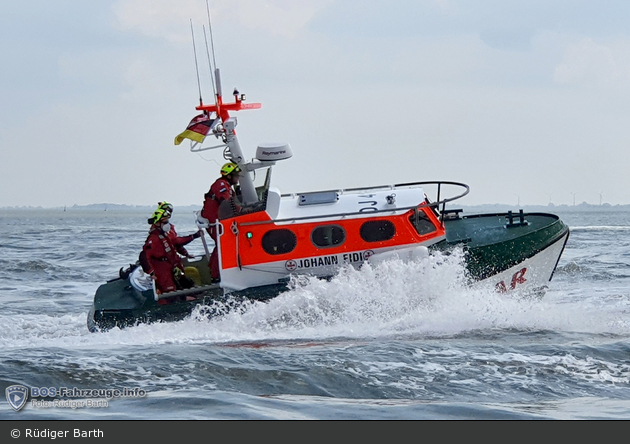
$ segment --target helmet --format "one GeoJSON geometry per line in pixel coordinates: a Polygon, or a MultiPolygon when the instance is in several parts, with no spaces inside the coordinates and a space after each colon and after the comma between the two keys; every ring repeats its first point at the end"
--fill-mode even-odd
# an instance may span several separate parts
{"type": "Polygon", "coordinates": [[[165,210],[160,208],[156,209],[151,218],[147,219],[149,224],[154,224],[158,222],[163,219],[166,219],[171,217],[171,212],[165,210]]]}
{"type": "Polygon", "coordinates": [[[224,164],[221,169],[221,175],[226,176],[233,173],[233,172],[240,173],[241,170],[237,164],[231,162],[227,162],[229,163],[224,164]]]}
{"type": "Polygon", "coordinates": [[[173,211],[173,205],[165,201],[163,202],[158,202],[158,209],[161,209],[170,213],[174,212],[173,211]]]}

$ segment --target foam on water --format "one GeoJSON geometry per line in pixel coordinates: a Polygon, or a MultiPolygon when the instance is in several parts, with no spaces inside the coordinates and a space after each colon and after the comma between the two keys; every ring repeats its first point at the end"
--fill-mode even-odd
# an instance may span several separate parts
{"type": "Polygon", "coordinates": [[[600,233],[608,231],[619,231],[626,232],[630,231],[630,226],[620,225],[592,225],[588,226],[571,226],[571,232],[595,232],[600,233]]]}
{"type": "Polygon", "coordinates": [[[280,340],[325,340],[339,338],[385,338],[394,336],[433,337],[451,336],[473,331],[490,332],[497,329],[515,329],[525,331],[551,330],[565,332],[587,332],[598,334],[626,335],[630,332],[629,297],[621,295],[614,304],[601,305],[591,299],[581,300],[556,289],[541,300],[503,295],[483,286],[472,288],[467,284],[462,251],[450,255],[434,254],[410,264],[391,259],[375,266],[365,265],[360,269],[346,268],[330,281],[304,277],[293,281],[293,288],[268,302],[245,303],[233,301],[196,310],[191,317],[176,323],[153,324],[95,334],[88,333],[86,326],[87,310],[64,315],[38,314],[0,315],[0,347],[7,349],[39,347],[60,347],[64,348],[172,343],[223,343],[280,340]],[[226,313],[221,316],[208,317],[210,311],[226,313]]]}

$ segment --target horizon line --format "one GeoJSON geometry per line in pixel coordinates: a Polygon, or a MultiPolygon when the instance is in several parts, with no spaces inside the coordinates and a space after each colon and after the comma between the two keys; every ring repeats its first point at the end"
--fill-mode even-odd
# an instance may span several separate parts
{"type": "MultiPolygon", "coordinates": [[[[105,203],[92,203],[90,204],[74,204],[70,206],[66,205],[46,206],[39,205],[7,206],[0,207],[0,210],[31,209],[51,210],[62,209],[79,209],[84,210],[97,209],[101,210],[110,206],[120,209],[126,208],[129,209],[136,209],[153,208],[155,204],[127,204],[105,203]]],[[[478,207],[513,207],[520,208],[531,207],[554,208],[579,208],[577,207],[601,208],[630,207],[630,203],[626,204],[611,204],[606,202],[599,204],[595,204],[584,202],[577,204],[555,204],[551,202],[547,204],[521,204],[495,203],[470,204],[454,205],[450,203],[450,207],[459,206],[467,208],[478,207]]],[[[177,206],[181,208],[191,207],[202,208],[201,204],[184,204],[177,206]]]]}

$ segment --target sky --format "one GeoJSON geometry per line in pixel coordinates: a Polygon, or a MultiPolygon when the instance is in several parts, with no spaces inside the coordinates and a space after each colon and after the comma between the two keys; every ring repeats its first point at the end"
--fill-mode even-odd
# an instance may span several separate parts
{"type": "MultiPolygon", "coordinates": [[[[253,157],[258,143],[289,142],[294,156],[277,164],[272,183],[284,193],[438,180],[464,182],[472,189],[461,205],[500,203],[514,205],[630,204],[630,2],[618,0],[360,0],[209,0],[215,60],[221,72],[225,100],[235,86],[251,102],[262,102],[262,109],[237,112],[239,141],[247,156],[253,157]]],[[[152,205],[164,199],[176,205],[200,204],[224,161],[221,150],[191,153],[187,141],[177,147],[173,141],[195,115],[200,96],[195,65],[199,66],[203,101],[214,102],[204,30],[210,39],[205,0],[33,0],[0,2],[0,151],[2,155],[0,207],[84,205],[98,203],[152,205]],[[197,59],[195,63],[191,32],[192,21],[197,59]]]]}

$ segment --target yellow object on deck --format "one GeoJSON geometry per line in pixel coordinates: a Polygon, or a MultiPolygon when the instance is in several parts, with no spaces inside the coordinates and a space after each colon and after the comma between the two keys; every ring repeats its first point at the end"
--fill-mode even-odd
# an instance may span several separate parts
{"type": "Polygon", "coordinates": [[[193,280],[195,284],[195,286],[201,286],[202,284],[201,276],[198,269],[195,267],[190,266],[184,268],[184,273],[185,275],[193,280]]]}

